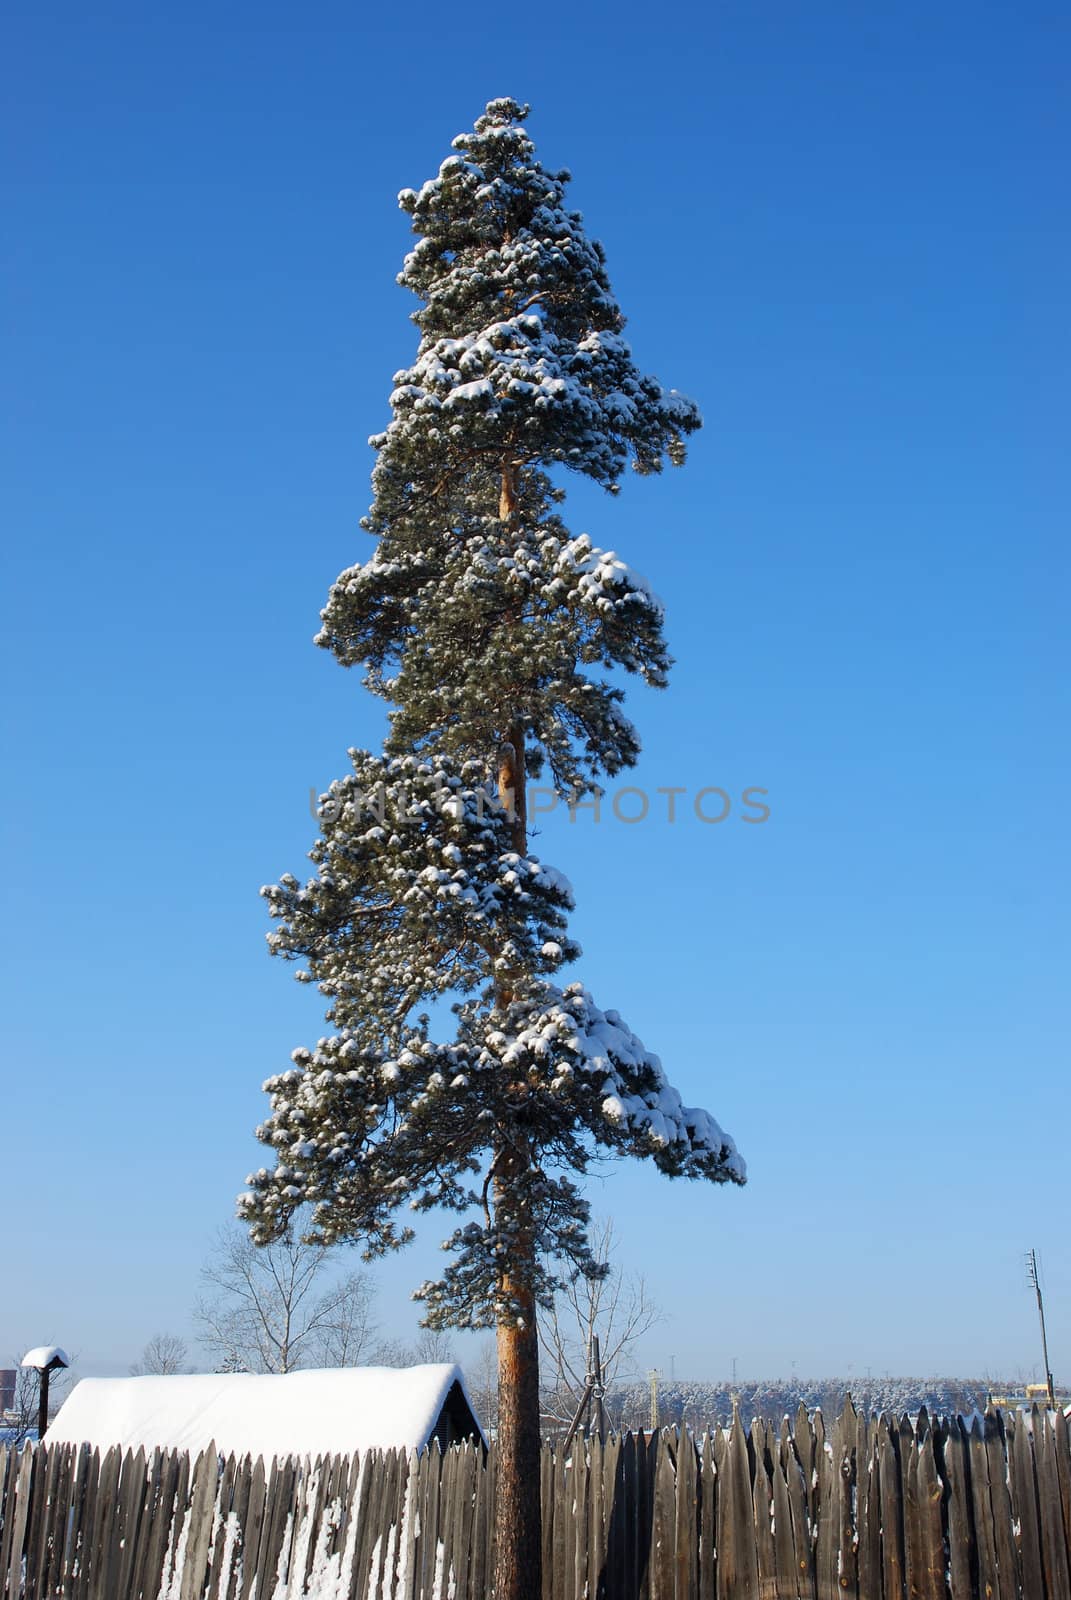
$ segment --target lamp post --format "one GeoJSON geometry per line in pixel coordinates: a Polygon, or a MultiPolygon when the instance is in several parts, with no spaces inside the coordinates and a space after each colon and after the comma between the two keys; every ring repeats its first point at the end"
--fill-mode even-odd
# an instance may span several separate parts
{"type": "Polygon", "coordinates": [[[50,1373],[70,1367],[69,1357],[60,1347],[54,1346],[37,1347],[26,1353],[21,1362],[21,1367],[38,1370],[39,1378],[38,1426],[38,1441],[43,1440],[48,1424],[48,1396],[50,1373]]]}

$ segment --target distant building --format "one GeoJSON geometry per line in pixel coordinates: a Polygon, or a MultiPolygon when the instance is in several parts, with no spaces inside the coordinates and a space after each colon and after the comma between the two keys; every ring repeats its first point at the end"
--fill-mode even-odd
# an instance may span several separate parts
{"type": "Polygon", "coordinates": [[[197,1454],[211,1444],[223,1455],[273,1457],[352,1453],[396,1447],[421,1450],[435,1440],[442,1446],[483,1435],[467,1393],[460,1367],[450,1364],[430,1364],[404,1368],[366,1367],[299,1371],[285,1375],[231,1373],[82,1380],[74,1389],[47,1430],[47,1443],[88,1443],[104,1451],[114,1445],[127,1449],[173,1448],[197,1454]]]}
{"type": "MultiPolygon", "coordinates": [[[[988,1404],[1000,1410],[1030,1410],[1033,1405],[1037,1405],[1044,1410],[1048,1405],[1048,1384],[1030,1383],[1022,1390],[999,1394],[991,1392],[988,1396],[988,1404]]],[[[1067,1407],[1070,1392],[1057,1385],[1053,1393],[1058,1410],[1067,1407]]]]}
{"type": "Polygon", "coordinates": [[[17,1373],[15,1369],[0,1369],[0,1414],[6,1413],[14,1408],[15,1401],[17,1373]]]}

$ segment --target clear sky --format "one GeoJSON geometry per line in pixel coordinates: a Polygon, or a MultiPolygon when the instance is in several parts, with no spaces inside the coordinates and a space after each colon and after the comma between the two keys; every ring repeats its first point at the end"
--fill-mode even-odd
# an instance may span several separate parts
{"type": "MultiPolygon", "coordinates": [[[[4,1209],[0,1358],[52,1339],[79,1353],[82,1372],[122,1371],[156,1330],[188,1331],[199,1261],[253,1162],[262,1079],[320,1031],[316,1000],[266,955],[260,885],[302,865],[314,832],[308,798],[343,770],[347,745],[379,742],[383,711],[311,638],[330,581],[372,547],[357,526],[393,373],[414,355],[409,298],[393,281],[409,239],[396,191],[426,179],[492,96],[527,98],[540,156],[573,171],[572,199],[602,242],[640,364],[700,401],[706,422],[683,472],[628,483],[616,502],[576,483],[566,517],[644,572],[665,600],[677,669],[668,693],[632,692],[652,810],[642,825],[551,815],[533,846],[574,880],[584,981],[656,1048],[687,1099],[711,1108],[749,1159],[749,1187],[705,1190],[619,1167],[591,1186],[667,1315],[641,1357],[694,1378],[801,1373],[1032,1373],[1041,1352],[1021,1254],[1040,1250],[1056,1379],[1071,1380],[1071,1098],[1068,1087],[1067,423],[1069,258],[1066,85],[1071,25],[1057,6],[756,0],[662,8],[548,3],[537,8],[243,4],[56,6],[6,10],[5,660],[4,1209]],[[719,785],[734,802],[723,824],[697,821],[691,797],[719,785]],[[769,821],[744,824],[738,797],[747,785],[768,789],[769,821]],[[659,785],[688,789],[671,826],[659,785]]],[[[437,1230],[379,1272],[381,1318],[400,1335],[416,1330],[407,1290],[435,1266],[437,1230]]]]}

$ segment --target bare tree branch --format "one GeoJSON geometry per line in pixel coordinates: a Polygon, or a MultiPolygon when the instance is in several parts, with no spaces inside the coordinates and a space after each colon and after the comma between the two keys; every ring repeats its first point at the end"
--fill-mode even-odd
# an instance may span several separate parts
{"type": "Polygon", "coordinates": [[[200,1274],[208,1292],[198,1302],[194,1313],[202,1344],[218,1357],[226,1370],[283,1373],[308,1365],[335,1366],[354,1365],[367,1355],[377,1327],[373,1314],[374,1290],[368,1274],[359,1271],[332,1282],[337,1254],[325,1246],[301,1243],[298,1223],[291,1234],[269,1245],[256,1247],[238,1224],[220,1230],[213,1250],[200,1274]]]}
{"type": "Polygon", "coordinates": [[[476,1414],[486,1434],[493,1436],[498,1429],[498,1364],[496,1344],[492,1336],[482,1342],[478,1355],[466,1368],[466,1382],[476,1414]]]}
{"type": "Polygon", "coordinates": [[[168,1333],[158,1333],[147,1342],[138,1361],[130,1366],[130,1375],[175,1375],[191,1370],[188,1364],[189,1353],[186,1341],[179,1336],[168,1333]]]}
{"type": "Polygon", "coordinates": [[[617,1243],[611,1218],[594,1224],[592,1231],[592,1250],[598,1261],[612,1264],[606,1277],[591,1279],[578,1274],[556,1296],[552,1307],[539,1319],[539,1333],[545,1373],[541,1403],[544,1425],[549,1432],[569,1425],[584,1392],[591,1338],[599,1337],[603,1379],[608,1389],[632,1376],[630,1360],[634,1345],[665,1315],[651,1298],[642,1274],[624,1273],[612,1260],[617,1243]]]}

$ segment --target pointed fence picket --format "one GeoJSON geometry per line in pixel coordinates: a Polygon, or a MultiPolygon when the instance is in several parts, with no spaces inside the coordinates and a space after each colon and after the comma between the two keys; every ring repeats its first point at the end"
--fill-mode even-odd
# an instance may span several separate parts
{"type": "MultiPolygon", "coordinates": [[[[676,1430],[544,1446],[540,1470],[544,1522],[544,1600],[1071,1600],[1071,1444],[1064,1415],[1039,1411],[957,1418],[865,1416],[848,1401],[834,1423],[803,1411],[776,1426],[735,1416],[730,1427],[700,1439],[676,1430]]],[[[494,1452],[477,1444],[273,1462],[220,1456],[212,1444],[197,1459],[167,1451],[124,1453],[48,1443],[0,1450],[0,1600],[383,1600],[488,1600],[493,1563],[494,1452]]]]}

